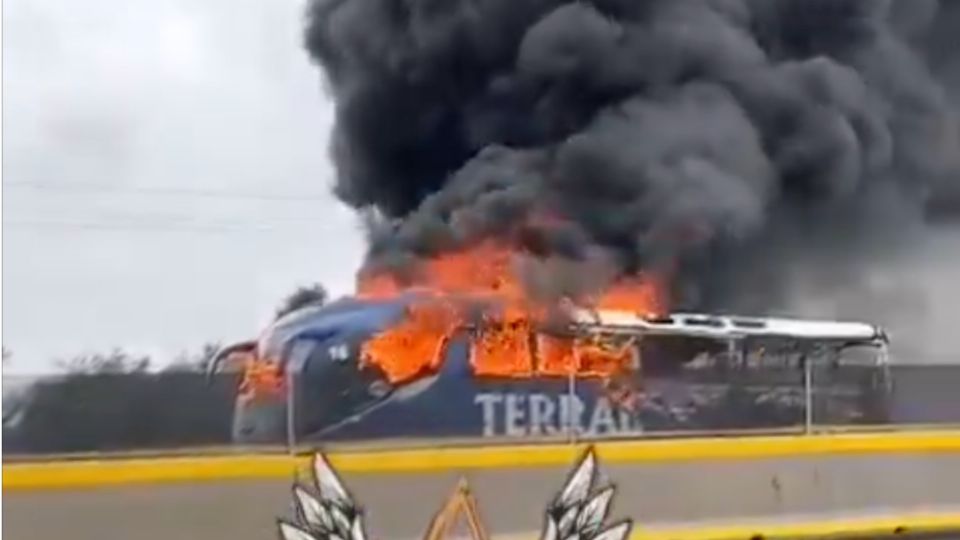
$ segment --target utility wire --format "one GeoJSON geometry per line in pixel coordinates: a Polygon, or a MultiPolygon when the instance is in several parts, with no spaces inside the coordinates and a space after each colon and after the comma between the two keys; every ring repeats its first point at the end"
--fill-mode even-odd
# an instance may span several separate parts
{"type": "MultiPolygon", "coordinates": [[[[258,222],[211,223],[177,220],[130,220],[117,222],[107,221],[78,221],[22,219],[3,220],[3,226],[13,229],[67,231],[101,231],[112,232],[135,231],[170,231],[226,233],[289,231],[291,225],[304,229],[312,229],[326,221],[319,215],[317,220],[283,220],[270,223],[258,222]]],[[[3,181],[3,188],[21,188],[42,191],[49,191],[67,195],[92,195],[103,193],[123,195],[166,196],[178,196],[275,202],[311,203],[331,201],[331,197],[316,193],[287,194],[244,192],[176,187],[164,187],[130,186],[88,183],[45,183],[21,181],[3,181]]]]}
{"type": "Polygon", "coordinates": [[[174,221],[164,222],[135,222],[116,223],[91,221],[87,222],[73,221],[33,220],[3,220],[2,225],[6,228],[34,230],[99,231],[116,232],[151,231],[168,231],[228,233],[273,232],[289,232],[292,224],[303,230],[320,230],[317,226],[320,222],[300,221],[289,221],[280,226],[276,224],[266,225],[253,225],[221,223],[178,222],[174,221]]]}
{"type": "Polygon", "coordinates": [[[293,202],[308,202],[331,201],[332,197],[319,193],[262,193],[203,189],[180,187],[163,187],[131,186],[85,183],[44,183],[20,181],[5,181],[1,184],[4,189],[11,188],[21,188],[42,191],[50,191],[66,194],[85,195],[99,193],[107,193],[141,195],[178,196],[185,196],[227,199],[242,199],[262,201],[293,202]]]}

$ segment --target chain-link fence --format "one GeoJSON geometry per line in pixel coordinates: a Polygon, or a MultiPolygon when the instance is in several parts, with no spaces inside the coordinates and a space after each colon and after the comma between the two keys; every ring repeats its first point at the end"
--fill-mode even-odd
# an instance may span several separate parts
{"type": "Polygon", "coordinates": [[[41,378],[4,376],[3,429],[5,457],[92,452],[166,451],[235,445],[265,445],[278,450],[301,449],[327,443],[453,444],[458,441],[560,441],[751,432],[797,432],[895,425],[960,425],[960,365],[877,365],[797,359],[781,363],[696,361],[671,368],[645,366],[643,374],[626,383],[629,392],[598,379],[580,378],[493,379],[475,377],[466,363],[447,362],[437,375],[394,388],[344,362],[336,372],[318,369],[314,351],[308,350],[284,372],[284,383],[268,392],[243,386],[239,374],[221,374],[209,379],[200,373],[156,373],[77,375],[41,378]]]}
{"type": "MultiPolygon", "coordinates": [[[[450,349],[437,375],[394,388],[370,373],[361,377],[353,366],[334,367],[322,350],[307,350],[290,372],[288,444],[303,448],[333,441],[445,439],[525,440],[546,438],[567,440],[753,432],[810,432],[817,428],[884,425],[894,421],[927,423],[920,412],[908,417],[900,411],[904,403],[919,401],[925,397],[893,395],[897,392],[919,393],[916,374],[907,370],[908,384],[894,385],[898,369],[852,353],[835,354],[806,351],[775,355],[763,350],[701,355],[692,361],[680,363],[668,356],[658,363],[656,355],[644,357],[643,368],[624,380],[578,377],[478,377],[472,372],[466,351],[450,349]]],[[[257,417],[263,409],[254,406],[237,412],[241,416],[257,417]]],[[[960,408],[953,413],[941,413],[960,424],[960,408]]],[[[960,405],[960,397],[945,397],[960,405]]],[[[960,377],[960,364],[952,369],[960,377]]],[[[927,406],[945,409],[947,404],[927,406]]]]}
{"type": "Polygon", "coordinates": [[[3,384],[3,423],[4,457],[19,454],[46,454],[143,450],[167,450],[176,448],[225,445],[233,441],[230,424],[234,412],[238,376],[223,374],[208,380],[200,373],[130,373],[126,374],[75,374],[52,377],[20,377],[4,375],[3,384]]]}

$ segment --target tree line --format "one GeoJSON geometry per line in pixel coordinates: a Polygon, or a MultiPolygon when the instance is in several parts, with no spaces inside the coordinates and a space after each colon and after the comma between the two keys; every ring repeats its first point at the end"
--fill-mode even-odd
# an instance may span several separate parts
{"type": "MultiPolygon", "coordinates": [[[[211,378],[204,376],[221,343],[210,342],[192,352],[182,353],[169,364],[157,370],[150,355],[139,355],[118,347],[109,351],[77,355],[57,363],[63,375],[39,380],[15,399],[4,399],[3,432],[5,454],[41,454],[219,445],[230,444],[234,404],[240,373],[220,373],[211,378]]],[[[280,303],[275,312],[276,319],[305,306],[325,304],[328,294],[320,284],[298,287],[280,303]]],[[[13,353],[4,347],[3,360],[5,367],[10,361],[13,353]]]]}
{"type": "MultiPolygon", "coordinates": [[[[121,347],[116,347],[108,351],[79,354],[66,359],[59,359],[54,362],[58,370],[68,375],[117,374],[134,374],[151,372],[156,366],[152,357],[131,352],[121,347]]],[[[172,373],[182,372],[191,373],[205,373],[223,344],[217,341],[210,341],[202,345],[198,350],[179,353],[169,364],[157,371],[172,373]]],[[[316,283],[298,287],[281,301],[274,313],[274,321],[289,313],[308,306],[325,304],[329,298],[328,292],[322,284],[316,283]]],[[[5,368],[13,359],[13,351],[3,346],[3,364],[5,368]]]]}

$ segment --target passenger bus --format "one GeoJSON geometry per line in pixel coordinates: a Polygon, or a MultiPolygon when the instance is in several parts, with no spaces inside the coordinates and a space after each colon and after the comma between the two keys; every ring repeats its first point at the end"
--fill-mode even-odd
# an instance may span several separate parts
{"type": "Polygon", "coordinates": [[[526,377],[479,374],[471,356],[477,330],[466,324],[445,343],[436,370],[397,384],[362,360],[363,343],[401,321],[414,299],[407,295],[389,300],[343,299],[325,306],[304,308],[279,319],[255,341],[236,344],[221,351],[217,359],[240,359],[246,368],[236,401],[233,435],[236,442],[316,442],[387,438],[582,438],[627,437],[755,430],[798,430],[827,425],[873,424],[885,421],[890,385],[886,333],[878,327],[864,323],[682,313],[651,317],[625,311],[571,310],[560,325],[537,327],[529,339],[532,362],[544,362],[546,338],[588,343],[596,348],[630,352],[630,369],[606,377],[582,371],[533,370],[526,377]]]}

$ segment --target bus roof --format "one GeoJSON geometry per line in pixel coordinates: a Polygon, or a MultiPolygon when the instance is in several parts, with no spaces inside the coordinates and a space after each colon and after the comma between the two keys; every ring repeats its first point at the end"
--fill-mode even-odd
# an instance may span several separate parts
{"type": "Polygon", "coordinates": [[[877,345],[889,342],[886,334],[881,328],[867,323],[810,320],[798,319],[683,313],[647,317],[628,311],[604,310],[578,310],[572,312],[575,325],[598,327],[615,332],[660,335],[684,335],[720,339],[733,339],[753,337],[772,337],[808,340],[843,341],[877,345]]]}

